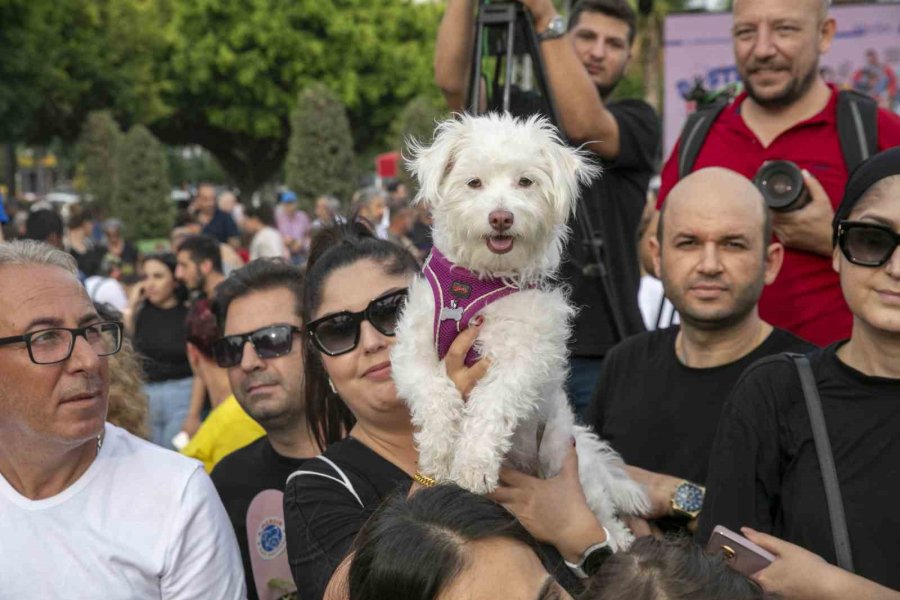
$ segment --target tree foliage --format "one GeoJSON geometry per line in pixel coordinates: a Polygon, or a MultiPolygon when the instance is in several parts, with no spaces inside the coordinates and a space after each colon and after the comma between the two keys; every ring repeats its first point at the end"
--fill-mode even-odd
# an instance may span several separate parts
{"type": "Polygon", "coordinates": [[[109,108],[123,123],[148,122],[162,117],[168,112],[160,94],[167,84],[160,74],[167,33],[163,25],[171,16],[170,1],[120,0],[4,0],[0,6],[0,45],[4,49],[0,64],[0,141],[44,143],[57,136],[70,141],[77,138],[88,112],[109,108]]]}
{"type": "MultiPolygon", "coordinates": [[[[400,150],[402,158],[410,156],[408,144],[412,140],[427,144],[432,142],[437,122],[449,116],[445,102],[431,95],[421,95],[412,99],[403,109],[392,124],[390,131],[391,147],[400,150]]],[[[403,182],[412,190],[417,188],[404,164],[401,164],[399,179],[403,182]]]]}
{"type": "Polygon", "coordinates": [[[347,108],[357,151],[384,142],[384,135],[398,110],[410,99],[432,86],[431,61],[440,8],[432,4],[420,4],[407,0],[292,0],[246,0],[239,3],[223,0],[180,2],[171,27],[176,31],[167,62],[167,79],[172,84],[165,97],[173,112],[169,117],[153,124],[154,131],[167,142],[179,144],[198,143],[214,154],[245,194],[251,193],[279,169],[287,151],[290,112],[300,91],[319,81],[332,90],[347,108]]]}
{"type": "Polygon", "coordinates": [[[117,176],[117,154],[119,150],[122,134],[117,123],[108,111],[98,111],[88,115],[79,143],[79,152],[83,185],[82,191],[91,196],[95,205],[107,214],[111,214],[115,203],[117,176]]]}
{"type": "Polygon", "coordinates": [[[170,189],[167,167],[167,160],[163,147],[147,128],[141,125],[136,125],[129,130],[122,139],[118,170],[118,183],[113,212],[125,222],[129,236],[135,239],[153,239],[167,236],[174,220],[174,205],[169,197],[170,189]]]}
{"type": "Polygon", "coordinates": [[[357,181],[351,131],[345,109],[335,94],[322,84],[314,84],[299,95],[296,106],[291,115],[291,130],[285,168],[286,182],[289,188],[296,192],[304,209],[310,211],[317,196],[330,193],[346,201],[354,190],[357,181]]]}

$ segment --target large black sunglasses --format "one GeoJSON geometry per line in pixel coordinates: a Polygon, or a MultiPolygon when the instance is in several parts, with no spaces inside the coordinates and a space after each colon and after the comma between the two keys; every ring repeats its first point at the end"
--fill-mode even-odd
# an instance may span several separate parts
{"type": "Polygon", "coordinates": [[[887,226],[873,223],[843,220],[838,223],[838,244],[846,259],[854,264],[869,267],[880,267],[887,263],[900,243],[900,235],[887,226]]]}
{"type": "Polygon", "coordinates": [[[344,311],[326,316],[309,323],[305,329],[314,346],[320,351],[330,356],[336,356],[352,351],[359,344],[361,324],[366,319],[377,331],[387,336],[394,336],[399,315],[405,303],[408,293],[408,289],[402,289],[374,299],[363,311],[356,312],[344,311]]]}
{"type": "Polygon", "coordinates": [[[0,346],[22,343],[26,345],[32,363],[43,365],[59,363],[68,360],[74,349],[76,337],[83,337],[98,356],[108,356],[116,353],[121,349],[123,324],[119,322],[102,322],[78,328],[49,328],[17,336],[8,337],[0,339],[0,346]]]}
{"type": "Polygon", "coordinates": [[[249,342],[260,359],[268,359],[280,357],[291,352],[294,335],[302,332],[299,327],[287,324],[277,324],[258,329],[248,333],[226,336],[216,341],[213,346],[213,353],[219,367],[228,368],[241,364],[245,344],[249,342]]]}

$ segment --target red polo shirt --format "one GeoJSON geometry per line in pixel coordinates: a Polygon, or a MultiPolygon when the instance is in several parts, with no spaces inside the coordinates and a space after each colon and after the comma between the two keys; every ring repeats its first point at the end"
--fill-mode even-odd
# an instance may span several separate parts
{"type": "MultiPolygon", "coordinates": [[[[747,93],[741,94],[732,104],[724,109],[711,129],[694,165],[693,170],[720,165],[752,179],[764,161],[780,159],[789,160],[806,169],[821,182],[835,208],[839,205],[848,176],[841,149],[836,126],[837,89],[832,87],[833,94],[828,104],[821,112],[809,119],[798,123],[775,138],[768,147],[764,146],[744,122],[739,109],[747,93]]],[[[850,337],[852,316],[843,298],[837,275],[832,269],[831,258],[786,247],[783,266],[775,282],[765,288],[759,304],[761,317],[774,326],[786,329],[807,340],[821,346],[850,337]]],[[[878,109],[878,145],[881,150],[900,145],[900,117],[887,111],[878,109]]],[[[663,169],[658,208],[678,180],[677,162],[679,147],[677,143],[663,169]]]]}

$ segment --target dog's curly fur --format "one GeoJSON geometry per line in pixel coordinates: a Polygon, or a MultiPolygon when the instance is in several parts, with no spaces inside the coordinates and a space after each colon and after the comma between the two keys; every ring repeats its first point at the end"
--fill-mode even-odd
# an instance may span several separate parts
{"type": "Polygon", "coordinates": [[[575,438],[579,461],[579,473],[589,504],[609,531],[615,548],[627,547],[633,537],[618,515],[642,513],[648,506],[643,490],[626,475],[620,457],[587,428],[576,425],[564,391],[567,368],[566,344],[574,311],[561,287],[552,285],[567,234],[566,221],[575,209],[579,187],[600,172],[582,153],[563,144],[549,121],[535,116],[523,121],[506,115],[462,116],[440,123],[430,147],[413,143],[409,163],[421,186],[416,201],[427,203],[433,209],[433,242],[452,262],[482,277],[506,277],[534,287],[510,295],[482,309],[484,321],[475,346],[492,363],[465,402],[440,363],[433,340],[434,301],[430,285],[421,276],[411,285],[408,303],[397,328],[397,341],[392,351],[392,370],[399,394],[408,402],[416,432],[420,470],[440,480],[451,480],[476,493],[490,492],[496,487],[502,462],[529,473],[551,476],[559,472],[571,440],[575,438]],[[487,241],[494,234],[488,214],[498,210],[511,212],[515,220],[506,234],[514,239],[511,251],[494,253],[487,241]]]}

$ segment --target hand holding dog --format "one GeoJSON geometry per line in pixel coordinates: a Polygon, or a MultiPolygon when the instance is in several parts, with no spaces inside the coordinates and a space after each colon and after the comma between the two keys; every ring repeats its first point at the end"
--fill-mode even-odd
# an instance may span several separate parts
{"type": "Polygon", "coordinates": [[[465,357],[476,341],[480,328],[483,323],[483,316],[477,316],[472,321],[470,326],[460,333],[450,346],[443,363],[448,376],[457,388],[463,399],[467,400],[472,390],[485,374],[490,366],[490,359],[482,358],[470,367],[466,367],[464,363],[465,357]]]}
{"type": "Polygon", "coordinates": [[[802,172],[805,185],[810,193],[811,201],[800,210],[785,212],[772,212],[772,223],[775,234],[786,247],[803,250],[830,257],[832,253],[832,221],[834,217],[834,210],[828,195],[819,181],[810,173],[805,168],[802,172]]]}
{"type": "Polygon", "coordinates": [[[587,503],[578,474],[578,458],[574,445],[568,451],[559,474],[548,479],[539,479],[509,468],[503,468],[500,472],[501,486],[487,496],[514,514],[521,524],[539,541],[551,544],[557,548],[566,560],[577,563],[585,549],[593,544],[605,541],[605,532],[587,503]]]}

